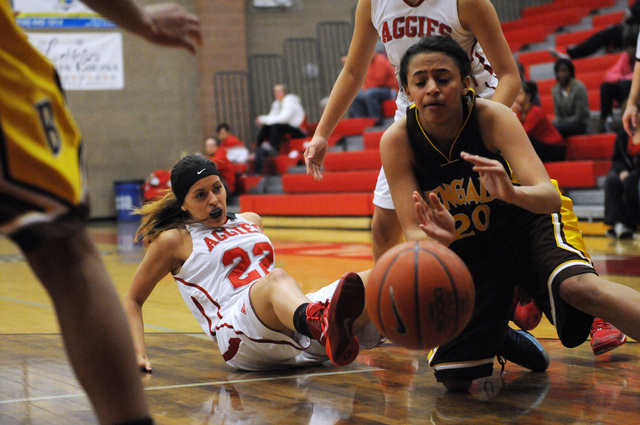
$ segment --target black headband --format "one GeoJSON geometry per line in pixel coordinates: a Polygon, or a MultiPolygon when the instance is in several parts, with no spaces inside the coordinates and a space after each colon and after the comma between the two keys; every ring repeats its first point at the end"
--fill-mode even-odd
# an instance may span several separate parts
{"type": "Polygon", "coordinates": [[[199,163],[193,166],[172,184],[172,190],[178,201],[179,205],[182,205],[186,196],[193,184],[202,179],[211,175],[219,175],[217,168],[213,162],[209,161],[199,163]]]}

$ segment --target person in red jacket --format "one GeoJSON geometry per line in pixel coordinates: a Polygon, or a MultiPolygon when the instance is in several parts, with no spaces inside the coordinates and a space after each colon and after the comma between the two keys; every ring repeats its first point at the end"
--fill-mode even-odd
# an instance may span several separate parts
{"type": "Polygon", "coordinates": [[[249,155],[249,152],[244,143],[239,138],[232,134],[229,124],[225,123],[220,123],[216,128],[217,137],[221,142],[220,146],[226,150],[228,160],[232,162],[236,169],[236,175],[241,175],[247,171],[247,163],[249,155]]]}
{"type": "Polygon", "coordinates": [[[565,159],[566,151],[565,140],[545,114],[544,110],[539,106],[532,103],[535,94],[532,85],[527,82],[523,82],[522,87],[512,107],[513,110],[522,124],[535,150],[542,162],[561,161],[565,159]]]}
{"type": "Polygon", "coordinates": [[[350,108],[350,114],[352,118],[365,117],[369,117],[382,118],[382,103],[386,100],[395,99],[398,89],[398,85],[393,66],[385,55],[381,53],[376,53],[372,58],[362,89],[356,96],[350,108]]]}
{"type": "Polygon", "coordinates": [[[205,141],[205,155],[213,162],[214,162],[218,170],[228,195],[230,196],[235,192],[236,182],[236,170],[234,165],[228,158],[226,149],[219,145],[222,143],[217,139],[213,137],[208,137],[205,141]]]}

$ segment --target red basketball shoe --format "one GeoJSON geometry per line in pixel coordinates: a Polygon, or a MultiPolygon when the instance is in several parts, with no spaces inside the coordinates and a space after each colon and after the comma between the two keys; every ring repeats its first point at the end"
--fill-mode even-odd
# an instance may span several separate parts
{"type": "Polygon", "coordinates": [[[529,331],[535,329],[541,321],[542,313],[536,302],[523,290],[517,285],[514,292],[513,310],[514,308],[512,320],[517,326],[524,330],[529,331]]]}
{"type": "Polygon", "coordinates": [[[590,344],[595,355],[599,355],[609,351],[625,343],[627,338],[625,334],[620,331],[613,325],[599,318],[595,318],[593,322],[590,334],[591,338],[590,344]]]}
{"type": "Polygon", "coordinates": [[[310,303],[307,307],[307,324],[313,337],[325,346],[328,357],[333,363],[339,366],[345,366],[353,362],[359,353],[359,343],[357,337],[353,336],[352,331],[353,322],[363,313],[365,302],[364,285],[359,275],[355,273],[346,273],[340,280],[330,301],[322,303],[318,302],[310,303]]]}

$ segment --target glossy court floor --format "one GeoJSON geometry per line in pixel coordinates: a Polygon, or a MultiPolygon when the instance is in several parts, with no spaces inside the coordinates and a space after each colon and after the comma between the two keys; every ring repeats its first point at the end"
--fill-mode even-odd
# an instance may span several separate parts
{"type": "MultiPolygon", "coordinates": [[[[534,332],[550,354],[551,365],[547,373],[531,373],[509,362],[502,374],[496,361],[493,377],[476,381],[469,394],[447,394],[436,380],[423,352],[412,352],[389,343],[373,350],[363,351],[354,363],[342,369],[329,364],[310,368],[264,373],[239,372],[224,366],[214,342],[204,336],[182,300],[172,279],[167,276],[145,304],[146,340],[154,370],[153,375],[142,375],[156,424],[444,424],[461,423],[484,424],[640,424],[640,347],[634,340],[611,352],[595,358],[588,343],[571,350],[562,347],[552,327],[545,319],[534,332]]],[[[67,362],[50,300],[34,278],[15,247],[5,239],[0,239],[0,424],[96,424],[90,405],[67,362]]],[[[346,271],[368,269],[372,264],[369,245],[365,243],[274,242],[276,249],[276,266],[285,268],[308,291],[335,280],[346,271]]],[[[125,293],[142,254],[142,248],[130,239],[136,223],[123,222],[92,225],[92,232],[120,295],[125,293]]],[[[640,290],[640,241],[616,242],[601,236],[588,237],[586,241],[600,274],[640,290]]]]}

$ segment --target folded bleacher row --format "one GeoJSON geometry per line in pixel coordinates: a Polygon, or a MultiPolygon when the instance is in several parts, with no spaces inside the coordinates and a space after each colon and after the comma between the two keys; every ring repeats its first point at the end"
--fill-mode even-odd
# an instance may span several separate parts
{"type": "MultiPolygon", "coordinates": [[[[324,165],[323,181],[316,181],[306,175],[302,154],[310,138],[289,140],[281,150],[281,155],[268,159],[267,176],[249,176],[242,179],[243,193],[240,197],[240,211],[254,211],[262,215],[270,234],[278,239],[278,230],[282,230],[288,239],[315,239],[325,241],[331,240],[337,232],[323,232],[323,221],[301,222],[300,217],[360,217],[360,221],[349,221],[349,228],[343,231],[368,230],[373,212],[373,193],[381,163],[378,148],[384,127],[373,127],[374,119],[343,119],[329,142],[329,149],[324,165]],[[295,228],[299,229],[300,237],[295,236],[295,228]]],[[[581,41],[605,26],[620,22],[625,4],[618,0],[556,0],[550,4],[523,9],[521,19],[503,23],[503,31],[517,59],[524,65],[528,78],[537,82],[542,106],[549,115],[553,115],[551,89],[554,84],[553,67],[555,60],[548,51],[551,47],[561,51],[567,46],[581,41]]],[[[601,187],[603,178],[610,168],[615,133],[568,137],[566,161],[545,164],[550,176],[557,180],[561,189],[574,199],[574,206],[579,217],[589,221],[603,218],[604,195],[601,187]]],[[[615,63],[619,54],[613,53],[575,60],[576,76],[587,86],[592,114],[597,116],[600,106],[600,84],[603,80],[605,71],[615,63]]],[[[391,117],[395,109],[395,102],[385,104],[385,116],[391,117]]],[[[335,228],[335,221],[327,221],[325,226],[335,228]]]]}

